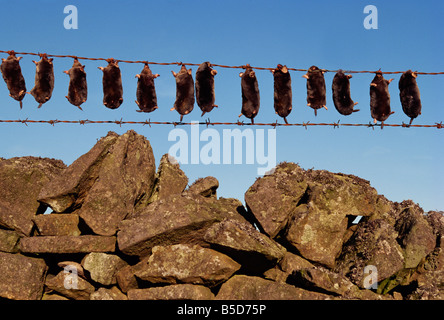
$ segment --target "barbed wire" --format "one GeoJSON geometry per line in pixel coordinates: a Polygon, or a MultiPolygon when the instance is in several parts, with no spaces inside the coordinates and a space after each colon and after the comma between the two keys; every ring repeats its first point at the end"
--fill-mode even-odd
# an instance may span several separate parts
{"type": "MultiPolygon", "coordinates": [[[[45,53],[47,57],[60,58],[75,58],[79,60],[102,61],[107,61],[112,59],[118,62],[127,63],[138,63],[142,64],[163,65],[178,65],[199,66],[199,63],[177,62],[157,62],[145,60],[127,60],[108,58],[98,58],[84,57],[73,55],[65,55],[47,54],[45,53]]],[[[17,52],[13,50],[0,50],[0,53],[8,53],[6,54],[14,53],[20,55],[30,55],[39,56],[43,55],[42,53],[24,52],[17,52]]],[[[211,63],[213,67],[227,68],[240,69],[244,69],[247,67],[244,65],[234,66],[211,63]]],[[[374,73],[378,71],[364,70],[359,71],[353,70],[341,70],[345,73],[374,73]]],[[[444,72],[415,72],[416,74],[425,75],[444,75],[444,72]]],[[[249,66],[253,69],[260,70],[268,70],[270,71],[276,68],[266,67],[249,66]]],[[[383,74],[401,74],[406,71],[382,71],[383,74]]],[[[288,70],[304,72],[308,71],[308,69],[304,69],[298,68],[287,67],[288,70]]],[[[340,69],[336,70],[320,69],[326,72],[338,72],[340,69]]]]}
{"type": "Polygon", "coordinates": [[[275,128],[279,126],[299,126],[307,128],[311,126],[332,126],[333,128],[346,127],[366,127],[370,128],[381,127],[391,127],[414,128],[433,128],[442,129],[444,126],[442,122],[431,124],[413,124],[409,125],[404,123],[400,124],[373,123],[363,124],[340,123],[340,121],[331,123],[313,123],[309,122],[295,123],[280,123],[276,122],[268,123],[244,123],[244,121],[230,122],[212,122],[208,119],[204,121],[181,122],[161,121],[153,121],[149,120],[141,121],[124,121],[123,119],[117,120],[91,120],[87,119],[83,120],[32,120],[28,119],[8,120],[0,119],[0,123],[21,123],[26,125],[31,124],[50,124],[53,126],[60,123],[65,124],[78,124],[82,125],[89,124],[117,124],[115,125],[130,124],[147,125],[151,128],[151,125],[173,125],[174,127],[179,126],[196,125],[215,126],[219,125],[256,126],[270,126],[275,128]]]}

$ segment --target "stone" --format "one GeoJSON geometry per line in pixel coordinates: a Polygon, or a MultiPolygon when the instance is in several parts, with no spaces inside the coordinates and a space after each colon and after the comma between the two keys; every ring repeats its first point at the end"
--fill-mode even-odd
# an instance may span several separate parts
{"type": "Polygon", "coordinates": [[[423,273],[418,276],[417,280],[418,286],[415,291],[410,294],[406,299],[413,300],[444,300],[444,270],[437,271],[428,271],[423,273]]]}
{"type": "Polygon", "coordinates": [[[276,266],[270,269],[266,270],[263,274],[263,278],[270,280],[272,280],[278,282],[282,282],[286,283],[288,276],[289,275],[284,272],[276,265],[276,266]]]}
{"type": "Polygon", "coordinates": [[[443,246],[444,242],[444,235],[440,237],[439,246],[436,247],[426,258],[421,264],[420,267],[425,271],[444,271],[444,250],[443,246]]]}
{"type": "Polygon", "coordinates": [[[297,205],[305,193],[307,187],[307,183],[304,179],[303,170],[297,164],[291,163],[281,163],[276,168],[273,174],[257,179],[255,183],[249,188],[245,194],[245,202],[249,211],[260,226],[272,239],[286,226],[297,205]]]}
{"type": "Polygon", "coordinates": [[[242,267],[254,273],[260,273],[278,263],[285,255],[286,249],[265,235],[256,230],[251,224],[237,220],[231,219],[226,219],[221,222],[212,225],[206,232],[203,239],[210,244],[216,250],[226,254],[242,265],[242,267]]]}
{"type": "Polygon", "coordinates": [[[361,290],[348,279],[344,276],[322,267],[314,267],[303,269],[293,272],[287,280],[290,283],[296,286],[304,288],[308,290],[329,294],[329,295],[340,296],[346,299],[368,299],[375,300],[382,299],[383,297],[369,290],[361,290]]]}
{"type": "Polygon", "coordinates": [[[28,257],[19,254],[15,254],[0,252],[0,297],[16,300],[37,300],[41,299],[47,270],[47,265],[43,259],[28,257]]]}
{"type": "Polygon", "coordinates": [[[420,262],[416,268],[406,268],[402,269],[392,276],[381,282],[378,286],[378,293],[385,294],[393,290],[404,291],[403,288],[408,288],[410,292],[414,286],[418,289],[411,294],[407,295],[407,299],[417,296],[415,299],[435,299],[438,291],[443,290],[444,280],[444,256],[442,248],[438,246],[420,262]]]}
{"type": "Polygon", "coordinates": [[[50,290],[54,291],[67,298],[77,300],[89,300],[91,295],[95,290],[94,286],[84,279],[73,274],[65,271],[61,271],[55,276],[48,276],[45,283],[46,287],[50,290]]]}
{"type": "Polygon", "coordinates": [[[393,294],[393,298],[396,300],[403,300],[403,296],[398,292],[394,292],[393,294]]]}
{"type": "Polygon", "coordinates": [[[393,202],[378,194],[369,182],[352,175],[318,170],[303,170],[295,163],[282,163],[254,183],[245,194],[246,207],[237,199],[217,198],[218,180],[213,177],[200,178],[187,188],[188,179],[175,160],[164,154],[155,175],[154,157],[149,141],[131,130],[122,135],[111,133],[97,142],[91,150],[67,167],[61,161],[31,157],[0,159],[0,299],[31,299],[136,300],[207,299],[259,300],[316,299],[430,299],[443,300],[444,294],[444,219],[443,212],[431,211],[427,213],[411,200],[393,202]],[[379,275],[369,283],[368,267],[372,267],[371,275],[379,275]],[[43,214],[48,205],[54,210],[51,214],[43,214]],[[370,284],[378,284],[366,291],[370,284]]]}
{"type": "Polygon", "coordinates": [[[62,261],[58,263],[57,262],[57,266],[64,269],[64,271],[74,273],[83,278],[86,279],[86,275],[85,277],[83,266],[79,263],[74,261],[62,261]]]}
{"type": "Polygon", "coordinates": [[[220,197],[219,199],[211,198],[206,198],[203,200],[210,208],[214,212],[226,219],[237,220],[246,223],[250,223],[245,219],[246,211],[241,201],[237,199],[231,198],[226,198],[220,197]]]}
{"type": "Polygon", "coordinates": [[[444,212],[442,211],[431,211],[427,213],[426,218],[429,224],[432,228],[434,233],[437,237],[444,235],[444,212]]]}
{"type": "Polygon", "coordinates": [[[370,186],[369,182],[356,176],[339,173],[333,173],[323,170],[303,170],[297,164],[284,162],[278,165],[273,173],[258,179],[248,190],[245,194],[245,200],[250,216],[250,220],[257,223],[259,227],[272,238],[285,234],[286,239],[304,258],[318,262],[329,267],[334,267],[334,262],[341,250],[343,236],[347,229],[349,217],[354,216],[374,216],[387,209],[385,204],[378,195],[375,189],[370,186]]]}
{"type": "Polygon", "coordinates": [[[202,243],[205,230],[214,223],[222,220],[222,216],[206,203],[206,198],[194,195],[186,195],[180,194],[171,196],[166,199],[154,202],[136,214],[133,218],[124,220],[120,223],[117,235],[117,240],[119,248],[123,253],[129,255],[146,256],[150,254],[152,248],[157,245],[168,245],[180,243],[202,243]]]}
{"type": "Polygon", "coordinates": [[[44,293],[42,299],[40,300],[54,300],[58,301],[60,300],[64,301],[69,300],[69,299],[61,295],[56,294],[52,294],[44,293]]]}
{"type": "Polygon", "coordinates": [[[141,272],[145,268],[148,263],[149,256],[142,258],[139,262],[134,265],[129,265],[125,266],[117,271],[116,275],[116,279],[119,287],[122,291],[122,292],[127,293],[131,289],[139,289],[139,280],[136,276],[135,273],[140,270],[141,272]]]}
{"type": "Polygon", "coordinates": [[[45,212],[45,206],[42,206],[37,200],[41,189],[50,181],[61,174],[66,167],[62,161],[53,159],[33,157],[23,157],[4,160],[0,162],[0,200],[0,225],[10,229],[14,229],[27,236],[30,235],[33,225],[32,219],[36,214],[45,212]]]}
{"type": "Polygon", "coordinates": [[[181,283],[200,284],[211,287],[215,286],[226,280],[242,266],[227,256],[214,250],[194,245],[178,244],[169,246],[157,246],[153,248],[152,254],[147,261],[144,266],[139,267],[135,274],[137,278],[154,283],[165,283],[176,284],[181,283]]]}
{"type": "Polygon", "coordinates": [[[81,233],[78,227],[79,221],[79,216],[75,214],[56,214],[48,214],[38,215],[33,218],[33,220],[36,226],[38,235],[43,236],[79,236],[81,233]]]}
{"type": "Polygon", "coordinates": [[[290,275],[295,271],[301,270],[302,269],[315,267],[310,262],[299,256],[293,253],[286,251],[284,257],[279,262],[276,266],[266,271],[264,275],[266,279],[270,279],[276,281],[286,282],[289,275],[290,275]]]}
{"type": "Polygon", "coordinates": [[[0,251],[12,253],[14,253],[18,252],[19,242],[21,235],[17,232],[12,230],[8,230],[0,229],[0,251]]]}
{"type": "Polygon", "coordinates": [[[216,296],[216,300],[326,300],[331,298],[328,295],[297,288],[289,284],[263,279],[255,276],[235,275],[226,282],[222,284],[221,288],[216,296]]]}
{"type": "Polygon", "coordinates": [[[137,202],[147,194],[151,194],[154,185],[155,167],[154,155],[149,142],[143,136],[139,135],[132,129],[120,136],[110,133],[99,141],[91,150],[70,165],[65,172],[43,190],[39,196],[39,201],[47,204],[57,212],[75,211],[95,234],[107,236],[115,235],[117,231],[117,226],[127,215],[132,213],[137,202]]]}
{"type": "Polygon", "coordinates": [[[308,268],[312,268],[315,266],[300,256],[293,253],[287,251],[284,256],[282,260],[273,268],[268,270],[264,273],[265,278],[270,279],[276,281],[287,282],[288,276],[297,271],[308,268]]]}
{"type": "Polygon", "coordinates": [[[125,261],[118,256],[113,254],[109,254],[100,252],[93,252],[86,255],[82,261],[82,265],[85,270],[89,271],[91,279],[94,281],[107,286],[117,283],[116,276],[118,270],[128,265],[125,261]]]}
{"type": "Polygon", "coordinates": [[[282,271],[283,271],[288,274],[289,274],[302,269],[311,268],[315,266],[308,261],[300,256],[293,253],[287,251],[285,254],[284,258],[280,261],[279,265],[282,271]]]}
{"type": "Polygon", "coordinates": [[[63,173],[52,180],[41,189],[39,196],[39,201],[44,203],[51,207],[56,212],[64,212],[70,209],[71,211],[81,206],[88,192],[98,178],[102,160],[104,159],[107,154],[110,147],[114,144],[119,135],[113,132],[109,132],[107,136],[99,139],[93,148],[73,162],[63,173]]]}
{"type": "Polygon", "coordinates": [[[297,249],[300,254],[308,260],[318,262],[328,267],[332,268],[339,253],[341,252],[343,235],[347,229],[347,219],[344,213],[335,214],[330,211],[321,210],[312,202],[309,204],[303,204],[297,207],[285,235],[286,240],[297,249]]]}
{"type": "Polygon", "coordinates": [[[346,243],[356,231],[358,227],[358,224],[351,224],[353,225],[349,226],[344,234],[342,241],[344,243],[346,243]]]}
{"type": "Polygon", "coordinates": [[[174,194],[178,194],[182,193],[185,189],[188,183],[188,178],[185,174],[180,168],[180,165],[175,161],[170,161],[170,158],[175,159],[167,154],[164,154],[161,159],[156,176],[152,195],[149,199],[147,204],[148,204],[157,200],[164,199],[174,194]]]}
{"type": "Polygon", "coordinates": [[[436,238],[431,227],[424,216],[422,210],[419,206],[414,204],[414,205],[405,208],[400,215],[395,224],[395,229],[398,233],[398,241],[404,251],[405,261],[405,268],[415,268],[428,254],[432,252],[436,244],[436,238]]]}
{"type": "Polygon", "coordinates": [[[325,198],[317,199],[316,204],[321,208],[335,212],[341,210],[345,211],[347,216],[364,216],[364,217],[376,215],[382,211],[387,209],[388,205],[384,200],[370,184],[369,181],[353,175],[340,173],[334,173],[324,170],[308,170],[304,172],[305,178],[312,185],[316,185],[321,188],[325,198]]]}
{"type": "Polygon", "coordinates": [[[439,243],[440,246],[436,247],[420,264],[416,270],[416,274],[412,277],[416,282],[417,286],[416,290],[406,297],[407,299],[414,300],[444,300],[444,249],[441,247],[444,242],[444,236],[441,236],[439,243]]]}
{"type": "Polygon", "coordinates": [[[334,267],[335,261],[342,249],[343,240],[347,230],[349,217],[371,215],[378,210],[377,204],[377,192],[372,188],[367,181],[351,175],[337,174],[322,170],[308,170],[303,173],[308,184],[304,200],[294,211],[293,216],[288,223],[288,227],[285,232],[285,238],[306,259],[320,263],[330,268],[334,267]]]}
{"type": "Polygon", "coordinates": [[[19,246],[20,246],[20,251],[24,253],[79,253],[102,252],[114,252],[116,244],[116,237],[111,237],[88,235],[82,235],[80,236],[47,236],[27,237],[21,238],[19,246]]]}
{"type": "Polygon", "coordinates": [[[128,297],[120,291],[117,287],[114,286],[109,289],[103,287],[94,292],[90,295],[90,300],[128,300],[128,297]]]}
{"type": "Polygon", "coordinates": [[[378,195],[376,199],[375,208],[373,214],[364,215],[360,221],[364,222],[376,219],[382,219],[389,223],[390,225],[394,226],[399,213],[399,209],[397,207],[397,203],[389,200],[383,195],[378,195]]]}
{"type": "Polygon", "coordinates": [[[214,295],[209,288],[201,285],[185,284],[176,284],[162,287],[157,287],[142,289],[132,289],[128,291],[128,299],[131,300],[210,300],[214,299],[214,295]]]}
{"type": "Polygon", "coordinates": [[[367,222],[361,223],[355,233],[344,246],[341,254],[336,263],[334,271],[346,276],[356,285],[361,288],[365,288],[364,283],[365,276],[364,273],[364,268],[371,265],[377,267],[378,283],[394,274],[403,268],[404,264],[404,258],[402,249],[397,242],[397,233],[389,223],[381,219],[376,219],[367,222]]]}
{"type": "Polygon", "coordinates": [[[217,195],[216,191],[219,186],[219,182],[218,181],[215,177],[209,176],[210,177],[201,178],[197,179],[186,191],[187,193],[192,194],[197,194],[201,195],[205,197],[210,197],[217,198],[217,195]]]}
{"type": "Polygon", "coordinates": [[[149,142],[142,136],[131,130],[126,133],[118,137],[115,142],[108,150],[106,157],[102,160],[97,179],[87,193],[81,208],[76,211],[85,222],[96,234],[107,236],[115,235],[117,231],[118,225],[126,216],[132,212],[137,201],[143,197],[146,193],[151,193],[154,184],[155,168],[155,164],[153,152],[149,142]]]}
{"type": "Polygon", "coordinates": [[[116,274],[116,280],[119,287],[122,291],[123,293],[127,293],[130,289],[137,289],[138,287],[138,283],[137,279],[134,274],[135,270],[134,272],[133,266],[128,265],[121,268],[119,269],[116,274]]]}

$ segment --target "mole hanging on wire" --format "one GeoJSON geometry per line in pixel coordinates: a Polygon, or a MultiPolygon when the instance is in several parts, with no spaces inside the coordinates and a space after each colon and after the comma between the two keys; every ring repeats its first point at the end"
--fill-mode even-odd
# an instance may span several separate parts
{"type": "Polygon", "coordinates": [[[183,121],[183,116],[189,114],[193,110],[195,101],[194,92],[194,82],[192,76],[192,69],[187,70],[185,65],[182,64],[179,74],[172,71],[173,76],[175,77],[176,83],[176,99],[174,105],[170,110],[171,111],[176,110],[180,115],[180,121],[183,121]]]}
{"type": "Polygon", "coordinates": [[[254,117],[258,114],[260,106],[260,97],[258,84],[257,79],[253,70],[248,63],[245,67],[245,71],[240,73],[239,75],[242,79],[241,78],[242,101],[242,107],[240,117],[243,115],[248,118],[251,119],[251,123],[254,124],[254,117]]]}
{"type": "Polygon", "coordinates": [[[104,97],[103,99],[103,103],[107,108],[112,109],[116,109],[122,104],[123,100],[123,90],[121,76],[121,72],[117,62],[114,58],[106,59],[109,65],[105,67],[99,67],[97,68],[103,71],[103,78],[102,80],[104,97]]]}
{"type": "Polygon", "coordinates": [[[398,85],[400,92],[400,97],[402,108],[405,114],[410,117],[410,121],[409,125],[411,125],[413,120],[419,115],[421,114],[422,104],[421,106],[420,92],[416,81],[417,73],[408,70],[401,75],[398,85]]]}
{"type": "Polygon", "coordinates": [[[359,109],[354,109],[354,106],[358,104],[351,99],[350,92],[350,84],[349,79],[352,78],[352,75],[345,75],[342,70],[338,70],[333,79],[332,86],[333,101],[336,109],[340,114],[345,115],[350,115],[351,113],[359,111],[359,109]]]}
{"type": "Polygon", "coordinates": [[[324,108],[328,110],[326,106],[326,88],[324,76],[324,71],[320,70],[317,66],[311,66],[308,70],[307,74],[302,76],[307,79],[307,105],[314,109],[315,115],[317,117],[317,109],[324,108]]]}
{"type": "Polygon", "coordinates": [[[287,67],[280,64],[278,64],[275,70],[271,70],[274,77],[274,107],[276,114],[283,118],[286,124],[288,124],[286,117],[289,115],[292,110],[292,98],[291,77],[287,67]]]}
{"type": "Polygon", "coordinates": [[[2,63],[0,67],[2,74],[4,80],[10,93],[10,96],[19,102],[20,106],[20,109],[22,109],[22,101],[26,94],[26,87],[24,78],[22,74],[19,62],[22,57],[17,58],[14,51],[8,51],[9,55],[7,59],[2,58],[2,63]]]}
{"type": "Polygon", "coordinates": [[[384,79],[383,75],[381,71],[377,71],[375,76],[370,85],[370,102],[371,116],[374,120],[375,125],[379,121],[383,122],[381,126],[382,128],[384,121],[395,111],[391,111],[390,104],[390,96],[388,86],[393,79],[388,80],[384,79]]]}
{"type": "Polygon", "coordinates": [[[33,61],[36,65],[35,84],[33,88],[30,93],[39,104],[38,107],[39,108],[51,98],[54,87],[54,71],[53,67],[52,58],[48,59],[47,54],[40,54],[41,60],[37,62],[33,61]]]}
{"type": "Polygon", "coordinates": [[[145,63],[144,67],[140,74],[138,74],[134,77],[138,78],[137,88],[136,95],[137,100],[135,101],[138,106],[140,110],[137,110],[137,112],[144,112],[148,113],[158,109],[157,101],[157,97],[155,89],[154,79],[160,76],[157,74],[153,75],[147,63],[145,63]]]}
{"type": "Polygon", "coordinates": [[[87,101],[87,96],[88,92],[87,87],[86,74],[84,70],[85,66],[80,63],[75,57],[73,65],[70,69],[63,72],[69,75],[70,79],[68,90],[68,94],[66,97],[71,104],[78,107],[80,110],[84,110],[79,106],[87,101]]]}
{"type": "Polygon", "coordinates": [[[203,62],[198,68],[196,74],[196,81],[195,85],[196,93],[196,99],[198,105],[202,111],[202,116],[206,113],[212,111],[213,108],[218,106],[215,104],[214,81],[214,77],[217,73],[217,71],[211,68],[211,62],[203,62]]]}

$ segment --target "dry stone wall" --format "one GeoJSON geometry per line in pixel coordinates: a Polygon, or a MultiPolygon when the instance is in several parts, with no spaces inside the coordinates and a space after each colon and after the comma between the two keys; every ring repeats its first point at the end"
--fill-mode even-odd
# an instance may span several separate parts
{"type": "Polygon", "coordinates": [[[232,299],[283,299],[287,300],[348,299],[444,299],[444,256],[442,250],[444,222],[443,212],[425,212],[411,200],[395,203],[378,194],[369,182],[356,176],[319,170],[304,170],[294,163],[280,163],[272,174],[259,178],[245,193],[245,207],[240,200],[217,197],[219,182],[213,177],[200,178],[188,187],[188,179],[177,163],[171,163],[167,154],[162,157],[156,171],[155,159],[149,141],[132,130],[120,136],[112,132],[100,139],[92,149],[67,167],[59,160],[31,157],[0,159],[0,299],[29,300],[60,300],[232,299]],[[357,224],[352,223],[358,216],[362,217],[357,224]],[[43,214],[48,207],[53,211],[49,214],[43,214]]]}

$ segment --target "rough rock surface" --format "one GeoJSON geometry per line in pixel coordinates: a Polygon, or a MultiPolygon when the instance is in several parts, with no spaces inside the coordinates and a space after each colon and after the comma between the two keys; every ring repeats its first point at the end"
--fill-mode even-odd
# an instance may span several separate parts
{"type": "Polygon", "coordinates": [[[361,290],[348,279],[342,275],[321,267],[312,267],[295,271],[291,276],[290,283],[295,284],[309,290],[325,293],[327,294],[340,296],[347,299],[370,299],[372,300],[383,299],[383,297],[376,294],[369,290],[361,290]]]}
{"type": "Polygon", "coordinates": [[[56,211],[60,212],[74,205],[81,206],[76,212],[94,232],[99,235],[110,236],[116,233],[118,224],[130,213],[134,210],[134,204],[147,193],[151,193],[154,182],[155,169],[154,156],[149,142],[142,136],[131,130],[124,134],[116,137],[115,134],[110,134],[99,142],[89,153],[85,154],[83,160],[74,162],[54,183],[54,187],[46,189],[40,194],[40,201],[48,204],[56,211]],[[70,182],[70,175],[77,177],[74,182],[70,182]]]}
{"type": "Polygon", "coordinates": [[[78,300],[89,300],[91,295],[95,290],[94,286],[83,278],[74,276],[70,273],[64,271],[60,271],[56,276],[49,276],[46,280],[45,285],[49,290],[54,291],[68,298],[78,300]]]}
{"type": "Polygon", "coordinates": [[[42,259],[27,257],[20,254],[13,254],[0,252],[0,297],[17,300],[34,300],[41,299],[44,285],[47,268],[44,260],[42,259]]]}
{"type": "Polygon", "coordinates": [[[48,183],[40,192],[39,197],[39,201],[47,204],[56,212],[64,212],[70,209],[70,211],[81,206],[89,190],[90,190],[98,176],[102,162],[106,155],[110,147],[114,144],[117,139],[118,135],[110,131],[107,136],[102,138],[95,144],[91,150],[77,159],[59,176],[48,183]]]}
{"type": "Polygon", "coordinates": [[[356,176],[319,170],[305,170],[293,163],[282,163],[264,177],[257,179],[245,194],[246,207],[237,199],[218,198],[216,192],[220,182],[214,177],[202,177],[187,188],[188,178],[176,163],[166,155],[162,157],[156,175],[153,152],[149,143],[144,137],[131,130],[121,136],[111,132],[101,139],[86,153],[67,167],[61,161],[29,157],[0,160],[0,299],[86,300],[205,299],[361,299],[365,300],[386,299],[444,299],[444,214],[439,211],[425,213],[414,201],[393,202],[376,192],[369,182],[356,176]],[[55,212],[41,215],[48,205],[55,212]],[[358,215],[360,222],[353,222],[358,215]]]}
{"type": "Polygon", "coordinates": [[[103,287],[94,292],[90,295],[90,300],[128,300],[128,297],[120,291],[117,287],[114,286],[109,289],[103,287]]]}
{"type": "Polygon", "coordinates": [[[0,229],[0,251],[5,252],[14,253],[19,251],[18,245],[19,246],[20,235],[18,232],[11,230],[6,230],[0,229]]]}
{"type": "Polygon", "coordinates": [[[228,255],[240,263],[245,268],[254,273],[260,273],[274,265],[284,257],[286,251],[284,247],[274,241],[258,231],[251,225],[245,222],[232,219],[226,219],[221,222],[214,224],[207,230],[204,236],[204,240],[209,243],[215,249],[228,255]]]}
{"type": "Polygon", "coordinates": [[[287,251],[284,256],[282,260],[275,266],[263,273],[266,279],[270,279],[276,281],[286,282],[288,278],[293,272],[308,268],[312,268],[315,266],[307,260],[297,255],[287,251]]]}
{"type": "Polygon", "coordinates": [[[111,237],[88,235],[81,235],[79,236],[52,236],[30,237],[22,238],[20,242],[20,251],[27,253],[75,253],[104,252],[114,252],[116,244],[116,237],[111,237]]]}
{"type": "Polygon", "coordinates": [[[36,214],[45,212],[45,208],[37,200],[41,189],[53,179],[60,175],[66,167],[62,161],[53,159],[32,157],[23,157],[19,158],[13,158],[0,161],[0,226],[17,230],[25,235],[29,235],[33,226],[32,220],[36,214]]]}
{"type": "Polygon", "coordinates": [[[188,188],[186,192],[190,194],[197,194],[201,195],[205,197],[212,197],[216,198],[217,196],[216,191],[219,186],[219,183],[217,179],[213,177],[210,176],[208,177],[198,179],[188,188]]]}
{"type": "Polygon", "coordinates": [[[391,276],[403,268],[404,264],[404,257],[403,252],[397,241],[397,233],[391,225],[381,219],[377,219],[361,224],[355,233],[345,245],[335,267],[335,271],[346,276],[355,284],[361,288],[364,288],[364,267],[371,265],[377,267],[378,277],[378,282],[391,276]]]}
{"type": "Polygon", "coordinates": [[[259,179],[249,188],[245,194],[245,201],[247,206],[264,231],[273,238],[284,228],[300,200],[303,196],[307,187],[307,183],[304,179],[303,171],[298,165],[290,163],[286,163],[283,165],[278,165],[274,173],[259,179]]]}
{"type": "Polygon", "coordinates": [[[138,212],[136,217],[124,220],[120,223],[117,238],[119,248],[124,254],[133,255],[144,256],[148,255],[153,247],[157,245],[166,245],[191,242],[192,243],[198,243],[202,241],[204,230],[214,223],[222,220],[222,217],[216,213],[207,205],[203,197],[192,195],[180,195],[171,195],[166,199],[154,202],[140,212],[138,212]]]}
{"type": "MultiPolygon", "coordinates": [[[[347,219],[344,212],[334,212],[327,210],[320,209],[318,205],[313,202],[320,198],[310,192],[310,202],[307,204],[302,204],[297,207],[287,230],[285,236],[289,243],[295,247],[302,256],[309,260],[318,262],[329,267],[333,267],[336,259],[342,248],[342,239],[347,227],[347,219]]],[[[319,188],[314,188],[316,192],[320,192],[319,188]]]]}
{"type": "Polygon", "coordinates": [[[250,211],[263,230],[273,238],[279,234],[284,234],[285,239],[299,252],[306,258],[332,268],[342,248],[342,239],[347,229],[349,216],[370,216],[379,214],[383,208],[378,199],[378,194],[367,181],[352,175],[336,174],[323,170],[309,170],[305,171],[295,164],[291,163],[280,163],[274,173],[257,180],[245,195],[245,200],[250,211]]]}
{"type": "Polygon", "coordinates": [[[398,241],[403,249],[405,258],[405,268],[414,268],[435,248],[436,242],[436,237],[433,232],[433,228],[429,224],[424,216],[423,210],[417,205],[412,203],[411,206],[405,208],[401,213],[395,225],[395,229],[398,233],[398,241]]]}
{"type": "Polygon", "coordinates": [[[152,254],[144,265],[139,267],[135,274],[140,279],[154,283],[168,283],[175,284],[180,283],[201,284],[212,287],[230,278],[230,276],[240,268],[239,264],[227,256],[214,250],[194,245],[179,244],[170,246],[157,246],[153,248],[152,254]]]}
{"type": "Polygon", "coordinates": [[[367,181],[351,175],[335,174],[325,171],[310,170],[303,173],[308,181],[304,204],[299,205],[295,210],[285,234],[286,239],[308,260],[315,261],[332,268],[342,248],[343,237],[347,229],[349,216],[366,216],[378,211],[376,190],[370,187],[367,181]]]}
{"type": "Polygon", "coordinates": [[[161,159],[158,170],[156,175],[155,182],[152,194],[148,200],[148,204],[157,200],[164,199],[173,194],[178,194],[182,193],[185,189],[188,183],[188,178],[185,174],[180,168],[179,164],[175,161],[171,162],[169,154],[164,154],[161,159]]]}
{"type": "Polygon", "coordinates": [[[209,288],[201,285],[183,284],[177,284],[162,287],[158,287],[142,289],[132,289],[128,291],[128,299],[131,300],[210,300],[214,299],[214,295],[209,288]]]}
{"type": "Polygon", "coordinates": [[[79,236],[81,233],[78,227],[79,223],[79,216],[75,214],[46,214],[44,215],[38,215],[33,218],[38,234],[42,236],[79,236]]]}
{"type": "Polygon", "coordinates": [[[109,254],[100,252],[92,252],[87,254],[83,260],[82,265],[85,270],[89,271],[91,279],[97,282],[106,286],[118,283],[117,282],[116,277],[118,270],[128,265],[127,263],[118,256],[113,254],[109,254]]]}
{"type": "Polygon", "coordinates": [[[329,296],[321,293],[313,292],[298,288],[288,284],[263,279],[258,277],[242,275],[235,275],[222,285],[216,297],[217,300],[322,300],[329,299],[329,296]]]}

